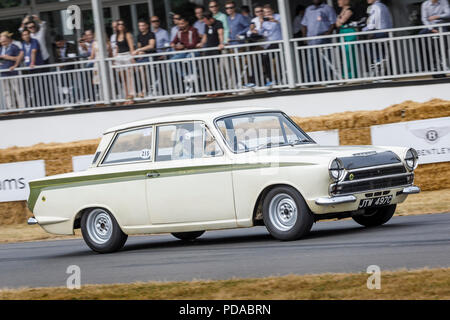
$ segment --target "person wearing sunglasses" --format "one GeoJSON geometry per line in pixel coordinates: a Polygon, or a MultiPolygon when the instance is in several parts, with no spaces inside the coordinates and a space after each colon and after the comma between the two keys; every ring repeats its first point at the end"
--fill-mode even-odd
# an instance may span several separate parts
{"type": "Polygon", "coordinates": [[[229,34],[229,27],[227,17],[227,15],[219,11],[219,6],[217,1],[213,0],[209,2],[208,7],[210,12],[212,13],[214,18],[219,21],[222,22],[224,31],[224,42],[228,44],[229,34]]]}
{"type": "Polygon", "coordinates": [[[249,28],[247,32],[247,37],[258,37],[259,35],[259,31],[261,27],[263,20],[264,13],[263,11],[263,7],[260,5],[258,5],[254,7],[254,16],[255,16],[251,21],[249,28]]]}
{"type": "Polygon", "coordinates": [[[228,0],[225,5],[225,9],[228,16],[227,21],[230,29],[229,34],[230,44],[237,44],[240,39],[244,38],[248,30],[250,25],[247,19],[246,20],[242,14],[236,12],[236,3],[232,0],[228,0]]]}
{"type": "Polygon", "coordinates": [[[150,18],[151,24],[151,29],[155,35],[156,44],[157,52],[163,52],[169,45],[170,44],[169,35],[168,31],[160,27],[160,18],[157,16],[153,16],[150,18]]]}
{"type": "Polygon", "coordinates": [[[39,42],[41,50],[42,57],[44,61],[43,65],[44,64],[48,64],[49,62],[50,55],[48,50],[46,41],[47,25],[45,21],[41,21],[37,15],[33,15],[29,16],[26,16],[23,21],[20,29],[18,30],[21,32],[26,29],[30,31],[31,38],[35,39],[39,42]]]}
{"type": "Polygon", "coordinates": [[[179,25],[181,19],[181,15],[176,13],[175,13],[172,18],[173,26],[171,29],[170,36],[170,40],[173,41],[179,30],[180,30],[179,25]]]}

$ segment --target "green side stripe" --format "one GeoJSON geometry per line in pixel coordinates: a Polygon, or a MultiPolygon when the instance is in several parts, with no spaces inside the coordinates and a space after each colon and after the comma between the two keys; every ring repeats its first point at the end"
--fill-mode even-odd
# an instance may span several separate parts
{"type": "Polygon", "coordinates": [[[279,167],[298,166],[311,165],[311,163],[300,163],[266,163],[244,164],[234,164],[214,165],[172,168],[153,170],[144,170],[123,172],[91,175],[36,181],[30,183],[30,195],[28,201],[28,207],[32,212],[42,190],[49,190],[90,185],[120,182],[147,179],[146,174],[156,172],[161,175],[152,179],[185,175],[200,174],[231,171],[232,170],[246,170],[273,167],[279,167]]]}

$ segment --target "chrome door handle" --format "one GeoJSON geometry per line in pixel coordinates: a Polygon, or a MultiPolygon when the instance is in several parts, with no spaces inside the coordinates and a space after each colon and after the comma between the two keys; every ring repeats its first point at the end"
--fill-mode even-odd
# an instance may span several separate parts
{"type": "Polygon", "coordinates": [[[159,177],[160,175],[160,174],[155,172],[153,173],[148,173],[145,175],[149,178],[159,177]]]}

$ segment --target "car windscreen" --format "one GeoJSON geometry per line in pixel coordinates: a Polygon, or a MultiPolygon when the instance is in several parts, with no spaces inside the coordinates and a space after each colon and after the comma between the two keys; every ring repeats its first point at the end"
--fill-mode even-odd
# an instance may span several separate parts
{"type": "Polygon", "coordinates": [[[311,138],[285,115],[277,112],[263,112],[257,113],[241,114],[223,117],[216,120],[216,125],[227,144],[233,152],[238,153],[258,149],[269,148],[286,145],[311,143],[315,143],[311,138]]]}

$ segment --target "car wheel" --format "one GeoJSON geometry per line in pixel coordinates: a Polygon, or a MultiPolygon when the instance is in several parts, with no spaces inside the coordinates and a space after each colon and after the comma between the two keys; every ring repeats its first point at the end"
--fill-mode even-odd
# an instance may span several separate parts
{"type": "Polygon", "coordinates": [[[173,236],[181,240],[188,241],[192,241],[201,236],[205,231],[193,231],[191,232],[184,232],[172,233],[173,236]]]}
{"type": "Polygon", "coordinates": [[[95,208],[83,215],[81,219],[81,229],[83,237],[86,243],[93,251],[101,253],[109,253],[117,251],[123,247],[128,237],[121,229],[116,220],[107,210],[100,208],[95,208]]]}
{"type": "Polygon", "coordinates": [[[271,235],[275,238],[281,240],[296,240],[307,234],[310,230],[314,221],[313,216],[301,194],[296,190],[290,187],[277,187],[268,192],[263,202],[263,219],[266,227],[271,235]]]}
{"type": "Polygon", "coordinates": [[[396,208],[396,204],[377,208],[369,208],[365,210],[364,214],[355,216],[352,217],[354,221],[366,227],[370,227],[382,225],[390,220],[395,212],[396,208]]]}

